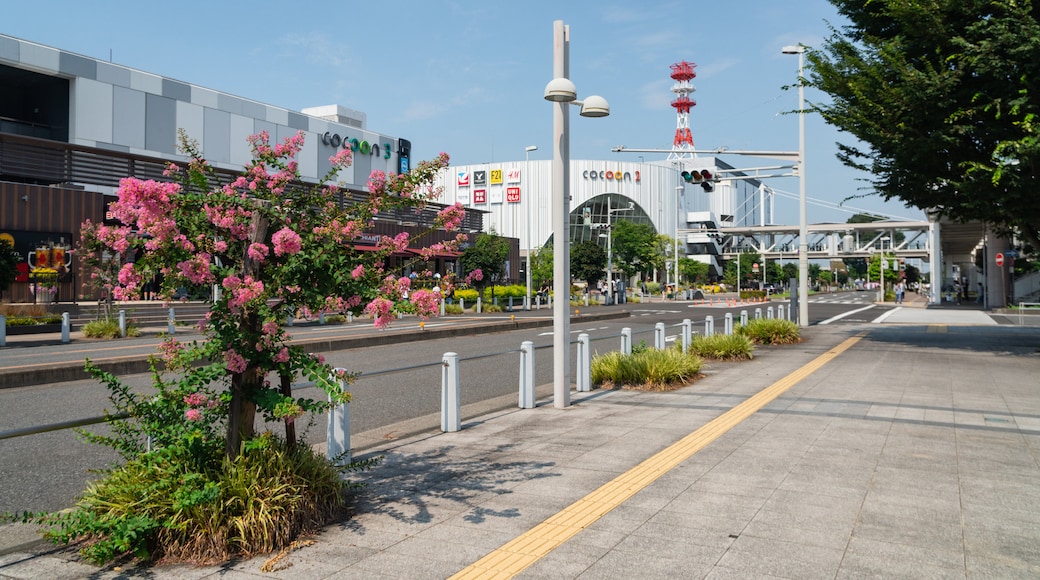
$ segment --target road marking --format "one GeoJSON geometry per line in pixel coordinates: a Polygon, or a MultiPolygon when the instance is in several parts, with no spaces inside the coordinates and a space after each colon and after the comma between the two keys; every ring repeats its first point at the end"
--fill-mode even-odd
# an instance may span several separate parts
{"type": "Polygon", "coordinates": [[[529,567],[672,469],[720,437],[792,387],[859,342],[865,334],[860,334],[846,340],[678,441],[514,539],[452,576],[451,579],[490,578],[510,578],[529,567]]]}
{"type": "Polygon", "coordinates": [[[820,322],[819,325],[825,325],[843,318],[875,307],[876,306],[872,304],[865,307],[858,309],[846,312],[820,322]]]}
{"type": "Polygon", "coordinates": [[[893,309],[886,312],[877,318],[870,322],[874,324],[879,324],[884,322],[890,316],[902,309],[902,307],[897,307],[893,309]]]}

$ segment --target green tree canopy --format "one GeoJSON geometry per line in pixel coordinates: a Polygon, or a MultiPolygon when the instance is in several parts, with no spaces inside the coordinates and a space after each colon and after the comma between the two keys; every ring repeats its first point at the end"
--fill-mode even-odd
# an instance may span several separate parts
{"type": "Polygon", "coordinates": [[[573,278],[585,281],[591,289],[597,281],[604,278],[607,261],[607,256],[605,251],[597,242],[589,240],[576,244],[571,248],[570,257],[571,274],[573,278]]]}
{"type": "Polygon", "coordinates": [[[702,262],[686,257],[680,257],[679,262],[680,278],[690,284],[701,285],[708,282],[709,267],[707,263],[702,262]]]}
{"type": "Polygon", "coordinates": [[[839,144],[839,160],[869,173],[872,187],[885,199],[896,198],[921,209],[932,210],[956,220],[982,220],[999,229],[1013,230],[1040,248],[1040,206],[1034,194],[1040,181],[1040,138],[1037,115],[1040,110],[1040,26],[1037,7],[1029,0],[937,0],[930,2],[898,0],[830,0],[851,23],[833,32],[820,50],[807,50],[808,67],[806,83],[830,95],[831,101],[809,105],[829,123],[857,138],[861,144],[839,144]]]}
{"type": "Polygon", "coordinates": [[[499,236],[493,229],[488,233],[478,235],[474,241],[473,245],[465,249],[460,256],[460,262],[465,272],[470,273],[479,269],[483,274],[480,279],[472,278],[472,283],[482,295],[485,286],[498,280],[505,271],[505,262],[509,253],[509,243],[507,239],[499,236]]]}
{"type": "Polygon", "coordinates": [[[553,246],[548,244],[538,249],[533,253],[531,261],[532,284],[533,288],[538,289],[551,282],[553,278],[553,246]]]}
{"type": "Polygon", "coordinates": [[[628,277],[632,277],[641,272],[647,275],[655,268],[655,264],[662,262],[658,241],[658,236],[652,225],[643,223],[636,223],[624,220],[619,220],[613,224],[611,232],[612,238],[612,251],[614,255],[613,263],[618,268],[628,277]]]}

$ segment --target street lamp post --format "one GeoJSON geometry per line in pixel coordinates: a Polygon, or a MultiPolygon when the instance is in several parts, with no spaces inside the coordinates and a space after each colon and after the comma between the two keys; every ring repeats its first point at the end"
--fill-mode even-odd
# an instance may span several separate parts
{"type": "Polygon", "coordinates": [[[554,247],[553,289],[555,297],[553,302],[554,408],[564,408],[569,406],[570,386],[569,350],[570,334],[569,306],[570,280],[569,256],[570,252],[570,218],[569,115],[568,104],[581,105],[580,115],[588,117],[603,117],[609,115],[609,105],[603,97],[589,96],[583,101],[577,101],[577,90],[573,82],[569,80],[569,28],[561,19],[553,22],[553,78],[545,87],[544,98],[554,103],[553,112],[553,153],[552,176],[554,247]]]}
{"type": "Polygon", "coordinates": [[[616,300],[616,293],[613,286],[612,271],[612,217],[613,213],[632,211],[634,208],[634,202],[630,202],[628,208],[620,208],[610,209],[610,199],[608,196],[607,201],[607,220],[606,229],[608,262],[607,267],[607,296],[611,298],[611,304],[616,300]]]}
{"type": "MultiPolygon", "coordinates": [[[[531,310],[532,290],[531,254],[533,250],[533,239],[532,228],[535,200],[534,196],[532,195],[530,186],[528,186],[528,203],[527,246],[526,279],[526,287],[525,310],[531,310]]],[[[529,164],[529,153],[538,149],[536,145],[525,146],[525,166],[524,170],[527,175],[525,178],[527,184],[531,184],[529,164]]]]}
{"type": "MultiPolygon", "coordinates": [[[[679,229],[678,225],[681,218],[677,216],[675,224],[675,234],[673,258],[674,262],[674,272],[675,288],[673,296],[674,300],[678,300],[679,286],[679,256],[678,252],[679,242],[679,229]]],[[[681,185],[675,188],[676,192],[676,213],[681,216],[683,212],[681,212],[679,207],[680,197],[685,187],[681,185]]]]}
{"type": "Polygon", "coordinates": [[[801,45],[795,46],[784,46],[782,50],[783,54],[797,54],[799,58],[799,148],[798,158],[799,180],[799,279],[798,322],[800,326],[808,326],[809,322],[808,311],[808,261],[806,192],[805,149],[804,72],[804,59],[805,47],[801,45]]]}
{"type": "Polygon", "coordinates": [[[885,289],[884,274],[887,267],[887,260],[884,247],[886,241],[891,239],[887,236],[883,236],[879,239],[880,245],[879,270],[879,286],[880,292],[878,301],[883,303],[885,300],[885,289]]]}

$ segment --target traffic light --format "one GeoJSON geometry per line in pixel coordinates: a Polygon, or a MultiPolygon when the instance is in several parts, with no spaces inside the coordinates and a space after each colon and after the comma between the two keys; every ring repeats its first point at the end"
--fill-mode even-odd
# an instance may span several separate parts
{"type": "Polygon", "coordinates": [[[684,181],[701,185],[705,192],[713,192],[713,187],[711,181],[713,177],[712,173],[706,169],[704,170],[682,171],[681,174],[684,181]]]}

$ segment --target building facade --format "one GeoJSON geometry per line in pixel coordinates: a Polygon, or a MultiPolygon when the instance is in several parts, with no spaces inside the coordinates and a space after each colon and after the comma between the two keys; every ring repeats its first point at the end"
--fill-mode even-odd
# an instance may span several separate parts
{"type": "MultiPolygon", "coordinates": [[[[651,224],[658,233],[679,239],[679,254],[709,264],[709,276],[722,277],[721,246],[717,231],[718,227],[760,225],[771,216],[772,199],[763,195],[760,182],[740,178],[739,172],[733,172],[711,183],[710,189],[684,180],[682,171],[707,169],[715,176],[733,168],[714,157],[701,157],[678,164],[671,161],[637,162],[594,160],[572,160],[570,164],[570,238],[573,243],[594,240],[606,246],[605,231],[619,220],[651,224]]],[[[522,160],[451,167],[441,177],[445,203],[459,202],[467,208],[486,211],[485,226],[504,236],[518,239],[522,256],[551,242],[553,235],[552,160],[522,160]]]]}
{"type": "MultiPolygon", "coordinates": [[[[406,139],[370,131],[365,114],[335,104],[296,111],[0,34],[0,142],[0,237],[13,243],[27,271],[42,265],[55,266],[63,273],[59,294],[64,301],[86,295],[73,250],[84,220],[104,221],[106,204],[112,200],[121,177],[163,180],[162,170],[167,162],[183,162],[186,158],[179,150],[179,131],[195,142],[218,174],[235,175],[251,160],[248,136],[266,131],[274,142],[304,132],[306,143],[297,157],[302,179],[315,183],[330,170],[329,158],[342,148],[351,148],[354,162],[335,177],[350,194],[365,194],[370,172],[400,173],[409,170],[411,143],[406,139]]],[[[379,215],[374,234],[423,229],[435,212],[422,216],[379,215]]],[[[483,230],[481,211],[470,212],[461,229],[475,232],[483,230]]],[[[435,267],[446,269],[456,256],[445,254],[435,267]]],[[[21,301],[31,298],[16,286],[10,298],[21,301]]]]}

